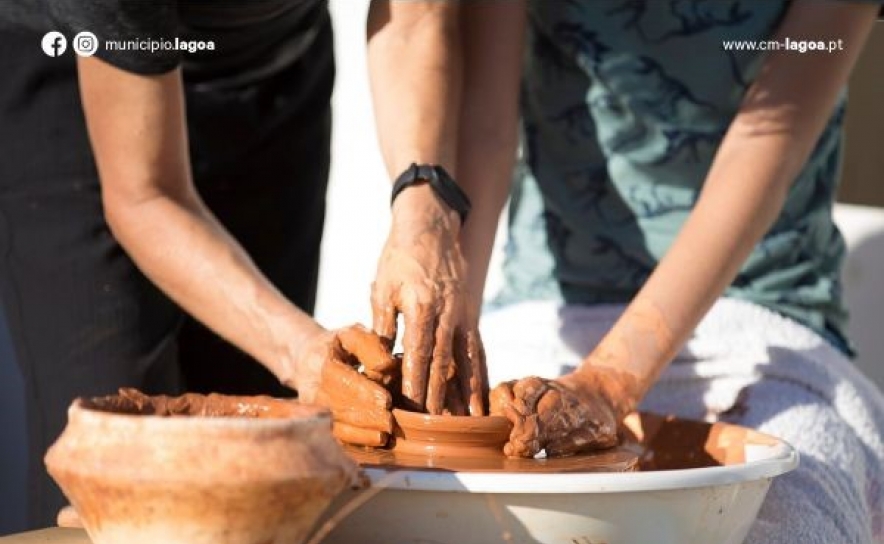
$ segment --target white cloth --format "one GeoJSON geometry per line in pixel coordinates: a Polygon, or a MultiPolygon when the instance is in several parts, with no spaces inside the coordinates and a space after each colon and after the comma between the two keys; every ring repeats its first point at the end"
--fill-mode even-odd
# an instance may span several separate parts
{"type": "MultiPolygon", "coordinates": [[[[677,358],[670,364],[642,404],[642,409],[708,421],[721,420],[750,427],[785,439],[801,452],[799,469],[775,479],[746,543],[782,544],[884,543],[884,396],[846,357],[808,328],[754,304],[723,298],[714,305],[677,358]]],[[[481,329],[487,355],[490,383],[532,375],[554,377],[572,369],[595,346],[623,310],[623,305],[563,306],[551,301],[531,301],[489,310],[482,316],[481,329]]]]}

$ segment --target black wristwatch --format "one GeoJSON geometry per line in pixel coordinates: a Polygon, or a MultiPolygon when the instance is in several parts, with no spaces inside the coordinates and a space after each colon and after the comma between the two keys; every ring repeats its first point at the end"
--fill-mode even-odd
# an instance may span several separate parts
{"type": "Polygon", "coordinates": [[[440,199],[460,216],[462,225],[465,221],[471,208],[471,204],[467,196],[443,167],[438,165],[412,163],[394,182],[391,197],[391,206],[399,194],[407,187],[426,181],[440,199]]]}

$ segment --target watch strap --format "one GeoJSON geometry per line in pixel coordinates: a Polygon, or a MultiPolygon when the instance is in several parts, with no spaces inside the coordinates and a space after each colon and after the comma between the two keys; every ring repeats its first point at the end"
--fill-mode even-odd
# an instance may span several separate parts
{"type": "Polygon", "coordinates": [[[391,206],[399,194],[407,187],[423,182],[427,182],[436,194],[448,207],[457,212],[463,225],[472,207],[468,197],[443,167],[438,165],[412,163],[394,182],[391,197],[391,206]]]}

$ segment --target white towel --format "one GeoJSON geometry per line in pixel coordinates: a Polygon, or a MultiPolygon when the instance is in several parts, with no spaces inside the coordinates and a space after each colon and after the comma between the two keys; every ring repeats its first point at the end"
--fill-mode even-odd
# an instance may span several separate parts
{"type": "MultiPolygon", "coordinates": [[[[884,395],[841,354],[818,335],[798,323],[753,304],[731,299],[720,299],[709,312],[678,357],[672,362],[642,404],[642,409],[709,421],[721,420],[744,425],[783,438],[799,450],[802,461],[798,469],[775,480],[746,542],[754,544],[854,544],[884,543],[884,395]]],[[[532,375],[554,377],[572,369],[596,344],[624,309],[622,305],[562,306],[554,302],[532,301],[490,310],[483,315],[481,329],[487,353],[490,383],[532,375]]]]}

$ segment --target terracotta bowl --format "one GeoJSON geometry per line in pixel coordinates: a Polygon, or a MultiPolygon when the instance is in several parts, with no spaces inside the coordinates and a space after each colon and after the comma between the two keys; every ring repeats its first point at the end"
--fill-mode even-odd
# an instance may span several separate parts
{"type": "Polygon", "coordinates": [[[442,457],[472,458],[479,457],[501,457],[504,445],[507,441],[513,425],[505,417],[497,416],[478,417],[466,416],[433,415],[394,409],[393,414],[395,423],[393,451],[398,453],[442,457]]]}
{"type": "Polygon", "coordinates": [[[178,544],[223,544],[298,543],[304,541],[318,516],[338,493],[356,481],[358,470],[332,438],[330,414],[324,409],[266,397],[239,397],[187,395],[179,398],[147,397],[133,390],[121,390],[118,396],[76,400],[69,409],[67,427],[45,457],[48,470],[70,500],[94,544],[178,544]]]}

